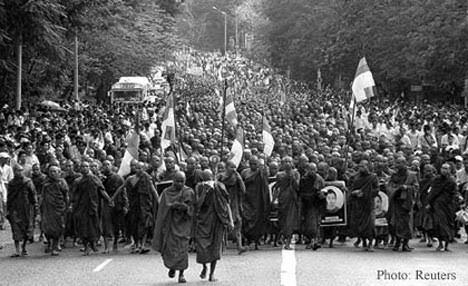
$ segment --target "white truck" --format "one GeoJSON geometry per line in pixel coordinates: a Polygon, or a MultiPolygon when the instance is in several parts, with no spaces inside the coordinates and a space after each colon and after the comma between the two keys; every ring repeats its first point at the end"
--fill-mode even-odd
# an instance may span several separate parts
{"type": "Polygon", "coordinates": [[[160,97],[164,92],[164,86],[167,81],[163,78],[157,78],[156,82],[154,78],[150,81],[147,77],[140,77],[134,76],[132,77],[121,77],[117,83],[113,84],[109,93],[111,103],[119,102],[120,103],[128,103],[151,102],[155,101],[156,97],[160,97]]]}
{"type": "Polygon", "coordinates": [[[117,83],[113,84],[109,92],[110,98],[112,103],[116,102],[125,103],[134,103],[143,102],[147,99],[149,91],[151,87],[149,80],[145,77],[121,77],[117,83]]]}

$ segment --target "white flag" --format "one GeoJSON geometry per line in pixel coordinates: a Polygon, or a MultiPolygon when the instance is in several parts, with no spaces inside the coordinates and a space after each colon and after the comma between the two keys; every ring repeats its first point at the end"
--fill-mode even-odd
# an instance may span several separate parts
{"type": "Polygon", "coordinates": [[[236,169],[239,166],[243,156],[243,132],[242,128],[238,128],[236,138],[233,143],[231,150],[232,157],[229,159],[236,165],[236,169]]]}
{"type": "Polygon", "coordinates": [[[375,84],[372,74],[368,66],[365,58],[362,58],[359,63],[354,80],[352,86],[353,96],[357,103],[358,103],[367,99],[374,96],[373,88],[375,84]]]}
{"type": "Polygon", "coordinates": [[[163,118],[162,126],[161,127],[162,131],[161,140],[161,147],[163,151],[173,143],[175,142],[175,128],[174,107],[173,98],[172,94],[170,94],[167,100],[166,106],[163,118]]]}
{"type": "Polygon", "coordinates": [[[263,131],[262,131],[264,147],[264,153],[267,157],[271,156],[274,146],[274,140],[271,133],[271,128],[267,121],[266,117],[263,117],[263,131]]]}

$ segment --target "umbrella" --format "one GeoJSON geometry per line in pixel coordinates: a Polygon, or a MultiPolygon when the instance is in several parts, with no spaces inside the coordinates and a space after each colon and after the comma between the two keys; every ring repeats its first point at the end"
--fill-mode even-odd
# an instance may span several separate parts
{"type": "Polygon", "coordinates": [[[45,100],[40,103],[40,105],[41,105],[52,111],[57,111],[66,112],[67,110],[59,105],[59,104],[53,101],[47,100],[45,100]]]}

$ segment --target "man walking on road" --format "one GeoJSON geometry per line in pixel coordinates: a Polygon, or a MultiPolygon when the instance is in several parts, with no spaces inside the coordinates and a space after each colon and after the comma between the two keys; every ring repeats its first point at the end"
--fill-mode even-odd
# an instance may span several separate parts
{"type": "Polygon", "coordinates": [[[352,180],[350,202],[351,209],[350,218],[350,228],[352,235],[363,241],[364,249],[366,251],[371,251],[371,243],[374,236],[374,199],[378,192],[379,188],[377,178],[375,175],[370,173],[369,168],[369,162],[366,160],[362,160],[359,164],[359,171],[352,180]]]}
{"type": "Polygon", "coordinates": [[[202,181],[196,187],[196,220],[195,229],[196,255],[197,263],[203,264],[203,268],[199,278],[205,279],[207,272],[207,268],[206,264],[210,262],[210,267],[209,282],[217,281],[214,277],[214,273],[217,261],[220,259],[224,230],[227,225],[233,230],[234,226],[229,205],[229,196],[223,184],[213,181],[213,175],[210,169],[206,169],[201,173],[202,181]]]}
{"type": "Polygon", "coordinates": [[[125,216],[128,211],[129,205],[126,189],[123,187],[124,183],[124,179],[112,170],[113,167],[110,161],[106,160],[103,163],[103,170],[102,172],[104,176],[103,183],[105,189],[108,195],[112,197],[114,208],[106,204],[103,204],[102,209],[102,215],[101,217],[104,242],[105,247],[104,252],[105,254],[109,253],[109,237],[113,236],[114,241],[113,244],[113,250],[117,252],[119,235],[121,230],[123,235],[124,233],[125,216]]]}
{"type": "Polygon", "coordinates": [[[23,167],[19,165],[15,165],[13,169],[14,174],[14,178],[9,182],[7,190],[7,212],[6,216],[10,223],[16,252],[11,257],[27,256],[26,244],[28,240],[29,233],[33,227],[31,217],[36,217],[38,213],[38,206],[36,192],[32,180],[24,176],[23,171],[24,171],[23,167]],[[20,254],[20,243],[22,240],[22,248],[20,254]],[[34,213],[30,213],[32,209],[34,213]]]}
{"type": "Polygon", "coordinates": [[[89,163],[85,161],[81,163],[81,170],[82,176],[76,183],[74,192],[75,196],[75,200],[73,203],[73,207],[75,211],[78,235],[82,240],[84,247],[84,256],[89,255],[90,251],[90,247],[94,252],[98,252],[95,246],[96,241],[100,238],[101,233],[99,223],[99,204],[102,197],[110,204],[112,204],[111,199],[105,191],[101,181],[96,176],[91,173],[89,163]]]}
{"type": "Polygon", "coordinates": [[[69,199],[68,194],[68,186],[65,180],[60,177],[60,168],[57,166],[49,166],[49,175],[44,184],[42,190],[41,215],[41,228],[47,239],[48,245],[46,252],[51,251],[52,256],[57,256],[59,253],[59,238],[63,235],[65,228],[65,217],[69,199]]]}
{"type": "Polygon", "coordinates": [[[155,215],[157,211],[158,197],[150,175],[143,170],[144,166],[143,162],[138,162],[135,166],[136,174],[127,178],[125,185],[129,201],[129,212],[130,228],[129,230],[135,242],[135,247],[132,252],[143,254],[149,252],[149,249],[145,248],[146,238],[154,231],[155,215]]]}
{"type": "Polygon", "coordinates": [[[435,251],[449,251],[448,246],[449,242],[454,238],[454,230],[455,204],[454,200],[456,189],[456,183],[450,175],[450,166],[448,163],[444,163],[441,168],[440,175],[435,178],[431,186],[431,190],[428,195],[426,209],[432,212],[434,224],[434,235],[439,241],[439,245],[435,251]]]}
{"type": "Polygon", "coordinates": [[[179,274],[178,283],[185,283],[184,270],[188,268],[188,250],[193,221],[195,198],[194,191],[185,185],[185,173],[177,171],[174,176],[173,185],[165,189],[162,193],[158,210],[155,231],[153,239],[153,249],[161,253],[164,264],[169,270],[169,277],[174,278],[177,270],[179,270],[179,274]]]}

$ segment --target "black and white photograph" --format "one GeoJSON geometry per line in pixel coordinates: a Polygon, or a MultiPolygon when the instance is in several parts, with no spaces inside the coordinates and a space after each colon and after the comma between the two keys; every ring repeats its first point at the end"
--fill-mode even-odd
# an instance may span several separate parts
{"type": "Polygon", "coordinates": [[[155,286],[159,285],[294,286],[321,285],[330,286],[468,286],[468,0],[0,0],[0,286],[155,286]]]}

